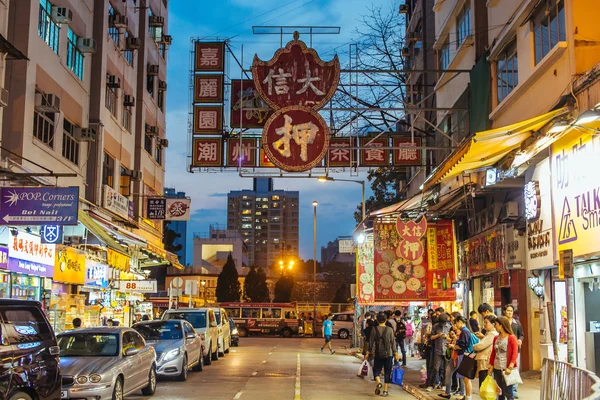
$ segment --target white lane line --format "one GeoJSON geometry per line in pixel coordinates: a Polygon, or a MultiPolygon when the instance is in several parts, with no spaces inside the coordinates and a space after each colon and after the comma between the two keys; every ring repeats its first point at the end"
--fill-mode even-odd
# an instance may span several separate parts
{"type": "Polygon", "coordinates": [[[256,376],[258,372],[256,371],[255,370],[252,374],[252,376],[256,376]]]}
{"type": "Polygon", "coordinates": [[[235,395],[234,400],[236,400],[240,398],[243,392],[241,391],[239,392],[235,395]]]}

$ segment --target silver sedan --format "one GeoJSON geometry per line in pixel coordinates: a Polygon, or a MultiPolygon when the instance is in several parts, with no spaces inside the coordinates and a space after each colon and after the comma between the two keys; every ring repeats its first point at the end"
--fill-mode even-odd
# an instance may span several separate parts
{"type": "Polygon", "coordinates": [[[155,362],[156,354],[153,347],[146,344],[143,338],[134,329],[118,327],[97,327],[62,332],[57,338],[60,349],[60,364],[62,375],[61,399],[72,398],[90,400],[122,400],[124,396],[139,390],[145,395],[150,396],[154,394],[156,387],[156,366],[155,362]]]}

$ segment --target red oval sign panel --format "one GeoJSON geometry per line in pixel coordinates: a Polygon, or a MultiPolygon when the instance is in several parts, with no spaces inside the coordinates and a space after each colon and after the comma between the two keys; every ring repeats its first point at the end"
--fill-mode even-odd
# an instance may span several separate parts
{"type": "Polygon", "coordinates": [[[267,121],[264,128],[262,146],[270,161],[282,170],[293,172],[306,171],[318,165],[326,154],[330,138],[330,132],[324,119],[314,110],[301,106],[289,106],[277,110],[267,121]]]}

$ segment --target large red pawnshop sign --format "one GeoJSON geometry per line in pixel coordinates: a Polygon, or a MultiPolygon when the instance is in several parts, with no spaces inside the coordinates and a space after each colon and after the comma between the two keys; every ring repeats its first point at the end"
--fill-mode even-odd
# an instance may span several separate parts
{"type": "Polygon", "coordinates": [[[322,61],[315,50],[307,47],[305,43],[299,40],[297,31],[293,39],[285,47],[278,50],[270,61],[262,61],[255,55],[252,67],[252,71],[255,89],[263,100],[276,112],[267,119],[263,132],[262,145],[265,153],[273,164],[283,170],[293,172],[305,171],[319,165],[327,152],[330,134],[326,122],[316,112],[330,100],[335,92],[339,81],[340,65],[337,56],[330,62],[322,61]]]}

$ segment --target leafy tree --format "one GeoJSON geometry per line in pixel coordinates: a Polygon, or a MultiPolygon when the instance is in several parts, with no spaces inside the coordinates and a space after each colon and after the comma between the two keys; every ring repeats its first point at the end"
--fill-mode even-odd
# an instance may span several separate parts
{"type": "Polygon", "coordinates": [[[177,232],[169,227],[171,221],[164,221],[163,238],[163,242],[165,246],[165,250],[175,253],[183,249],[183,245],[180,243],[176,245],[174,244],[176,239],[181,238],[181,234],[177,232]]]}
{"type": "Polygon", "coordinates": [[[239,277],[234,261],[230,252],[224,266],[218,277],[216,291],[217,302],[236,302],[240,300],[241,292],[240,284],[238,279],[239,277]]]}
{"type": "Polygon", "coordinates": [[[284,276],[279,277],[281,278],[276,282],[275,289],[275,295],[274,302],[291,302],[292,290],[294,285],[294,281],[292,276],[284,276]]]}
{"type": "MultiPolygon", "coordinates": [[[[399,182],[407,177],[405,168],[378,168],[368,172],[367,178],[371,185],[373,195],[365,200],[365,210],[367,214],[371,211],[379,209],[390,205],[399,202],[404,199],[404,194],[400,189],[399,182]]],[[[360,203],[354,213],[355,220],[359,223],[362,219],[362,206],[360,203]]]]}
{"type": "Polygon", "coordinates": [[[350,303],[351,299],[349,295],[349,288],[347,284],[346,283],[342,283],[342,284],[336,291],[334,296],[332,300],[332,303],[350,303]]]}
{"type": "Polygon", "coordinates": [[[262,268],[256,268],[255,266],[251,266],[250,270],[244,281],[244,297],[246,301],[261,302],[269,302],[269,292],[266,280],[268,279],[265,273],[262,268]]]}

